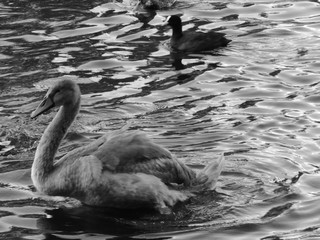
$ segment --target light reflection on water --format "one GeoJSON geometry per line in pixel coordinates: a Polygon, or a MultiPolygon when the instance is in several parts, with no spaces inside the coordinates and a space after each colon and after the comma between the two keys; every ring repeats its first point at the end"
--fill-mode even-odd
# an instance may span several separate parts
{"type": "Polygon", "coordinates": [[[161,239],[280,239],[308,239],[319,236],[319,133],[319,48],[319,3],[315,1],[242,1],[216,2],[178,1],[174,9],[160,11],[155,14],[137,14],[129,1],[115,3],[99,1],[19,1],[10,0],[0,3],[1,22],[0,47],[0,238],[9,239],[19,236],[28,239],[104,239],[116,236],[161,239]],[[34,192],[30,177],[30,169],[37,142],[54,113],[43,116],[35,121],[29,119],[29,115],[50,85],[63,75],[80,83],[83,95],[81,113],[61,147],[60,156],[71,149],[82,145],[106,132],[125,127],[144,131],[159,143],[168,148],[186,163],[196,168],[201,167],[224,151],[226,155],[226,165],[215,192],[205,192],[176,207],[172,216],[160,216],[148,213],[113,213],[81,207],[69,208],[76,204],[72,200],[39,196],[34,192]],[[185,29],[217,29],[226,33],[232,41],[229,47],[205,54],[170,55],[167,45],[171,32],[163,23],[167,15],[181,13],[185,29]]]}

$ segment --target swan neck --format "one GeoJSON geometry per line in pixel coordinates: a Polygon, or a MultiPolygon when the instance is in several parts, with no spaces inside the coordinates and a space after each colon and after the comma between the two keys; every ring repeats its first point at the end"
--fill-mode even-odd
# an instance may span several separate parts
{"type": "Polygon", "coordinates": [[[42,184],[50,174],[54,167],[54,159],[59,146],[62,140],[66,134],[68,129],[74,120],[79,111],[80,105],[80,98],[74,105],[70,104],[61,106],[58,112],[53,120],[47,128],[41,138],[37,148],[34,161],[32,167],[32,179],[36,187],[39,186],[37,183],[42,184]]]}

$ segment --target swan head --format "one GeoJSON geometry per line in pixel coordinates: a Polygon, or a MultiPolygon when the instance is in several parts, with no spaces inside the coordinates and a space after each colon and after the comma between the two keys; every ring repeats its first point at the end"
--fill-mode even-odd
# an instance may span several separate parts
{"type": "Polygon", "coordinates": [[[67,79],[63,79],[54,84],[48,91],[44,98],[35,111],[32,112],[31,117],[32,118],[34,118],[46,112],[50,109],[54,107],[57,107],[65,105],[73,105],[77,103],[80,99],[81,94],[79,86],[76,83],[71,80],[67,79]]]}

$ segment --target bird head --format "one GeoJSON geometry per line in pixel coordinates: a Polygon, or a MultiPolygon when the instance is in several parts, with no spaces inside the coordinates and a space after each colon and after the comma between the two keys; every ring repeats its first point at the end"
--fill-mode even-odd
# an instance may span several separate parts
{"type": "Polygon", "coordinates": [[[32,118],[34,118],[46,112],[52,108],[54,107],[58,107],[63,105],[74,104],[80,97],[80,91],[79,87],[76,83],[71,80],[67,79],[64,79],[59,81],[50,88],[45,96],[42,101],[36,109],[36,110],[32,112],[31,117],[32,118]]]}
{"type": "Polygon", "coordinates": [[[172,27],[172,28],[181,26],[182,24],[181,18],[177,15],[171,15],[173,16],[169,16],[167,20],[168,25],[172,27]]]}

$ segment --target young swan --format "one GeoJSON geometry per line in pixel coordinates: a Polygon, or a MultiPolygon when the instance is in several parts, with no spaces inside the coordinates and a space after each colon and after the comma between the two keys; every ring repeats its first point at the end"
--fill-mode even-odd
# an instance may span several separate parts
{"type": "Polygon", "coordinates": [[[31,173],[33,183],[38,191],[47,195],[66,196],[75,198],[88,205],[104,207],[123,208],[153,208],[161,212],[165,212],[177,202],[186,200],[188,197],[185,193],[169,188],[172,183],[181,184],[187,187],[197,187],[213,189],[221,170],[224,159],[222,155],[218,162],[213,163],[197,174],[190,168],[172,156],[170,152],[152,141],[143,134],[135,131],[131,132],[118,131],[112,134],[107,134],[94,141],[90,144],[76,149],[68,153],[54,164],[54,158],[59,146],[69,127],[74,120],[79,111],[81,93],[78,85],[70,80],[62,80],[50,88],[43,100],[30,117],[34,118],[54,107],[60,107],[58,112],[43,134],[36,151],[31,173]]]}
{"type": "Polygon", "coordinates": [[[212,50],[221,47],[225,47],[231,40],[226,39],[224,33],[222,33],[211,31],[205,33],[203,32],[185,31],[184,33],[182,30],[182,24],[181,19],[178,15],[174,15],[168,18],[168,24],[172,29],[171,46],[173,50],[188,52],[198,52],[212,50]]]}

